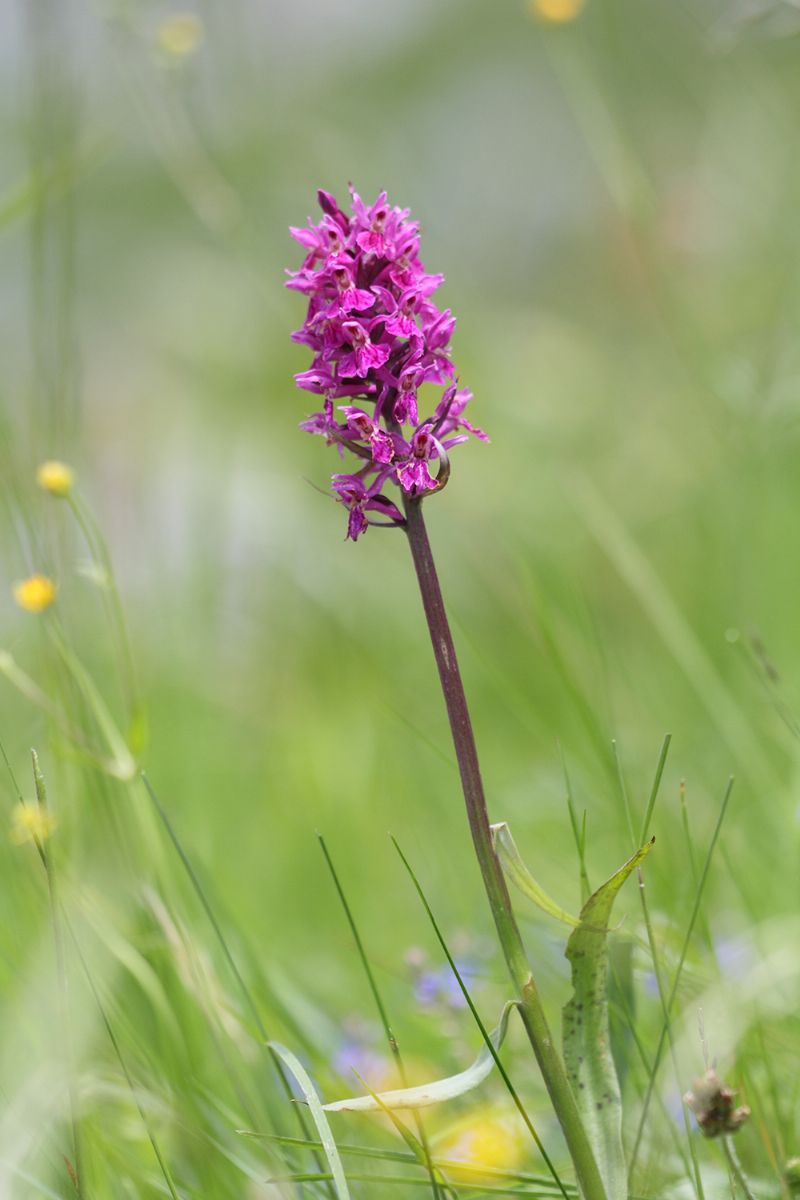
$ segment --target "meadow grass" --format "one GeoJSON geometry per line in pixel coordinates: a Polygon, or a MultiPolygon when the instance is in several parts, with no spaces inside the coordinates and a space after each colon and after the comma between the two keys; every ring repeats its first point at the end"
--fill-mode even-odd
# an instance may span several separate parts
{"type": "MultiPolygon", "coordinates": [[[[205,40],[177,64],[157,41],[162,12],[145,6],[119,19],[44,2],[8,42],[19,96],[0,100],[6,147],[0,203],[6,333],[0,384],[3,592],[0,602],[0,703],[6,836],[0,842],[0,1195],[14,1197],[575,1195],[574,1177],[539,1074],[513,1020],[496,1068],[478,1090],[410,1117],[330,1113],[321,1129],[309,1087],[324,1100],[453,1076],[476,1058],[509,994],[465,828],[456,772],[407,554],[396,535],[375,530],[356,548],[341,544],[340,514],[304,481],[326,482],[321,453],[295,430],[306,409],[290,379],[304,365],[286,341],[299,316],[279,280],[292,255],[284,227],[300,220],[318,183],[388,189],[425,219],[428,263],[448,274],[447,299],[459,313],[458,362],[493,444],[462,451],[446,496],[428,515],[472,711],[493,820],[507,820],[535,880],[569,913],[654,833],[655,847],[619,899],[612,942],[611,1015],[632,1197],[791,1197],[786,1163],[800,1153],[797,753],[797,240],[795,236],[797,45],[775,4],[750,23],[709,6],[589,0],[578,21],[556,29],[531,20],[524,7],[474,3],[378,14],[369,59],[349,7],[325,36],[284,6],[269,36],[248,4],[204,11],[205,40]],[[732,1144],[702,1140],[680,1097],[711,1062],[753,1112],[732,1144]],[[57,602],[40,615],[19,610],[10,587],[37,570],[57,580],[57,602]],[[65,501],[36,487],[35,467],[53,456],[76,468],[76,487],[65,501]],[[289,60],[304,47],[315,67],[294,80],[289,60]],[[405,139],[410,125],[420,141],[411,167],[405,139]]],[[[513,900],[552,1028],[569,993],[565,929],[517,895],[513,900]]]]}

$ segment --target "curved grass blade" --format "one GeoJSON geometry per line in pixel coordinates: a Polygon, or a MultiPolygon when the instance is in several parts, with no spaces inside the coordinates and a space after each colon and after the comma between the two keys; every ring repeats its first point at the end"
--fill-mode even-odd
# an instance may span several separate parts
{"type": "Polygon", "coordinates": [[[563,1041],[565,1062],[570,1082],[610,1200],[627,1200],[627,1175],[622,1142],[620,1089],[610,1049],[607,979],[608,965],[607,928],[614,901],[626,879],[647,854],[652,846],[651,842],[639,850],[591,896],[582,909],[580,924],[570,936],[566,952],[572,971],[573,994],[563,1011],[563,1041]]]}
{"type": "Polygon", "coordinates": [[[592,891],[586,866],[585,848],[586,844],[586,810],[584,809],[580,826],[577,817],[571,783],[563,748],[559,742],[559,750],[566,791],[566,798],[568,811],[579,862],[581,897],[582,904],[587,901],[592,891]]]}
{"type": "MultiPolygon", "coordinates": [[[[376,1101],[380,1107],[411,1151],[419,1165],[423,1166],[427,1169],[429,1180],[434,1184],[436,1197],[440,1196],[443,1190],[445,1197],[452,1197],[453,1191],[441,1172],[435,1171],[432,1162],[427,1144],[423,1144],[401,1120],[396,1113],[382,1102],[380,1096],[372,1090],[366,1082],[358,1073],[354,1071],[359,1081],[376,1101]]],[[[415,1117],[419,1117],[418,1111],[414,1110],[415,1117]]]]}
{"type": "Polygon", "coordinates": [[[137,775],[137,764],[105,702],[93,680],[81,662],[68,646],[59,633],[51,628],[49,632],[52,641],[71,675],[107,744],[110,754],[110,758],[105,759],[105,768],[109,775],[124,782],[129,782],[137,775]]]}
{"type": "MultiPolygon", "coordinates": [[[[469,1068],[452,1076],[414,1087],[391,1090],[378,1094],[370,1094],[328,1103],[323,1106],[326,1111],[372,1111],[421,1108],[456,1098],[476,1088],[489,1076],[496,1058],[485,1044],[469,1068]]],[[[506,1034],[509,1014],[516,1005],[515,1001],[508,1001],[504,1006],[498,1026],[487,1036],[496,1053],[502,1044],[506,1034]]]]}
{"type": "MultiPolygon", "coordinates": [[[[437,1157],[433,1159],[434,1166],[448,1170],[457,1170],[462,1177],[474,1176],[533,1185],[558,1195],[564,1195],[552,1178],[527,1172],[473,1164],[461,1159],[457,1160],[445,1157],[437,1157]]],[[[410,1152],[383,1148],[362,1146],[339,1142],[338,1149],[341,1155],[345,1157],[349,1155],[368,1159],[420,1166],[418,1154],[410,1152]]],[[[290,1147],[322,1149],[319,1141],[262,1133],[256,1131],[237,1129],[237,1133],[243,1136],[290,1147]]],[[[578,1193],[575,1185],[567,1183],[566,1188],[571,1195],[578,1193]]]]}
{"type": "Polygon", "coordinates": [[[579,926],[580,922],[552,900],[531,874],[523,860],[507,823],[501,822],[491,825],[492,840],[495,852],[507,877],[525,895],[543,911],[558,920],[573,927],[579,926]]]}
{"type": "MultiPolygon", "coordinates": [[[[667,999],[666,1006],[667,1017],[671,1016],[688,950],[700,912],[702,900],[714,853],[727,809],[735,778],[730,776],[725,790],[716,824],[711,838],[702,872],[698,883],[691,915],[684,937],[677,965],[667,999]]],[[[636,1135],[630,1156],[629,1177],[632,1179],[640,1150],[648,1117],[649,1106],[653,1092],[664,1046],[667,1039],[668,1030],[665,1022],[662,1026],[653,1061],[652,1069],[643,1101],[636,1135]]]]}
{"type": "Polygon", "coordinates": [[[160,1169],[169,1194],[172,1200],[180,1200],[175,1184],[146,1109],[122,1052],[121,1047],[101,999],[100,994],[93,978],[74,931],[65,916],[65,923],[95,1002],[122,1071],[141,1117],[142,1123],[160,1169]]]}
{"type": "MultiPolygon", "coordinates": [[[[403,1087],[407,1087],[407,1079],[404,1065],[398,1042],[391,1025],[389,1017],[353,914],[333,862],[332,858],[322,835],[318,834],[318,840],[344,911],[349,926],[380,1018],[389,1047],[398,1070],[403,1087]]],[[[419,1148],[428,1171],[434,1200],[441,1200],[442,1192],[431,1162],[430,1150],[426,1133],[420,1114],[415,1113],[414,1117],[419,1137],[413,1149],[419,1148]]],[[[400,1132],[405,1139],[406,1132],[400,1132]]]]}
{"type": "MultiPolygon", "coordinates": [[[[505,1196],[532,1197],[538,1200],[552,1200],[557,1193],[550,1191],[533,1190],[514,1184],[503,1186],[495,1186],[482,1182],[456,1181],[451,1185],[455,1191],[474,1195],[478,1198],[489,1196],[505,1196]]],[[[353,1173],[350,1178],[354,1181],[385,1186],[412,1187],[427,1187],[429,1182],[425,1179],[402,1175],[379,1175],[363,1173],[353,1173]]],[[[321,1182],[331,1178],[330,1173],[308,1172],[269,1177],[266,1181],[269,1184],[321,1182]]]]}
{"type": "Polygon", "coordinates": [[[270,1041],[268,1046],[282,1061],[294,1077],[301,1088],[320,1137],[323,1151],[330,1167],[331,1177],[338,1200],[350,1200],[350,1195],[340,1156],[327,1119],[312,1080],[303,1066],[294,1054],[278,1042],[270,1041]]]}
{"type": "MultiPolygon", "coordinates": [[[[270,1047],[270,1040],[258,1006],[233,953],[214,908],[185,848],[166,810],[146,773],[142,770],[141,779],[162,824],[215,935],[245,1004],[250,1013],[260,1037],[269,1050],[282,1089],[289,1099],[292,1095],[291,1087],[279,1056],[270,1047]]],[[[302,1111],[295,1105],[295,1115],[303,1135],[307,1137],[308,1131],[302,1111]]],[[[329,1183],[326,1190],[328,1195],[333,1195],[329,1183]]],[[[315,1160],[320,1168],[322,1164],[315,1156],[315,1160]]]]}
{"type": "Polygon", "coordinates": [[[658,794],[673,734],[667,732],[664,737],[661,748],[654,778],[644,818],[639,840],[640,845],[645,843],[649,830],[650,823],[658,794]]]}
{"type": "Polygon", "coordinates": [[[394,836],[390,834],[391,840],[409,876],[430,921],[432,928],[459,986],[471,1014],[484,1040],[485,1045],[492,1055],[504,1084],[521,1118],[529,1132],[556,1184],[566,1200],[569,1195],[546,1149],[494,1046],[444,937],[423,889],[412,867],[394,836]]]}

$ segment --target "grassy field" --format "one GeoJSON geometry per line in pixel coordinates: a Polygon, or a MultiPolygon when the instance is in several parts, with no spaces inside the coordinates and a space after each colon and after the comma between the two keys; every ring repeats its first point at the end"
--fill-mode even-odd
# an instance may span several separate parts
{"type": "MultiPolygon", "coordinates": [[[[288,336],[303,321],[302,299],[281,285],[301,256],[286,232],[313,211],[317,187],[388,195],[422,222],[425,265],[445,274],[444,301],[456,313],[455,364],[492,443],[458,447],[447,494],[425,506],[464,672],[493,820],[507,820],[534,876],[570,912],[583,898],[565,772],[594,887],[635,847],[666,733],[672,736],[650,827],[657,840],[643,870],[655,961],[634,880],[614,910],[612,1029],[624,1096],[626,1146],[639,1142],[631,1196],[712,1199],[740,1194],[718,1145],[686,1130],[681,1097],[710,1060],[753,1112],[735,1144],[755,1196],[790,1198],[785,1162],[800,1153],[800,794],[800,656],[798,246],[800,19],[795,4],[660,0],[593,0],[559,23],[519,1],[197,3],[191,21],[162,4],[34,0],[0,13],[0,484],[0,737],[8,765],[0,776],[0,1041],[0,1197],[267,1197],[332,1195],[330,1182],[269,1183],[269,1179],[328,1170],[323,1156],[273,1138],[316,1136],[306,1111],[289,1100],[265,1041],[275,1039],[298,1055],[326,1100],[396,1077],[372,992],[318,840],[324,836],[413,1083],[467,1067],[482,1041],[388,832],[407,854],[488,1029],[511,995],[469,838],[442,701],[404,535],[380,530],[345,545],[342,512],[323,497],[334,453],[296,428],[311,406],[292,381],[308,357],[288,336]],[[39,754],[53,826],[23,845],[19,799],[35,800],[29,747],[39,754]],[[39,615],[15,604],[12,585],[37,571],[57,581],[57,601],[39,615]],[[59,500],[36,485],[36,466],[54,457],[75,469],[73,496],[59,500]],[[657,981],[676,990],[667,1049],[651,1072],[664,1017],[657,981]],[[735,778],[717,840],[711,847],[730,776],[735,778]]],[[[464,1195],[558,1194],[496,1071],[477,1091],[424,1113],[434,1153],[499,1171],[450,1172],[464,1195]]],[[[335,1140],[380,1154],[342,1156],[353,1198],[432,1194],[430,1182],[385,1116],[331,1115],[335,1140]]],[[[565,930],[517,895],[515,903],[552,1025],[570,994],[565,930]]],[[[502,1057],[558,1173],[572,1179],[560,1134],[520,1027],[513,1024],[502,1057]]]]}

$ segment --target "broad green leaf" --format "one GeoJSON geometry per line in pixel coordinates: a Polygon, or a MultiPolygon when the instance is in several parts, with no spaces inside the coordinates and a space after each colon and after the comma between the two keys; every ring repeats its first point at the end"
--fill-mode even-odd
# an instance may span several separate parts
{"type": "Polygon", "coordinates": [[[573,994],[563,1011],[563,1038],[565,1063],[572,1088],[610,1200],[627,1200],[627,1175],[622,1142],[620,1089],[611,1053],[607,988],[608,956],[607,937],[608,923],[616,896],[627,878],[650,850],[652,841],[639,850],[591,896],[582,909],[580,923],[569,938],[566,955],[571,964],[573,994]]]}
{"type": "MultiPolygon", "coordinates": [[[[380,1111],[384,1108],[393,1109],[417,1109],[456,1098],[474,1089],[488,1077],[494,1064],[494,1059],[488,1047],[484,1045],[476,1059],[469,1068],[453,1076],[418,1086],[340,1100],[322,1106],[327,1111],[380,1111]]],[[[510,1010],[516,1006],[516,1002],[510,1001],[504,1006],[499,1025],[488,1035],[495,1050],[499,1050],[505,1037],[510,1010]]]]}
{"type": "Polygon", "coordinates": [[[579,926],[579,920],[568,913],[547,895],[530,873],[520,854],[507,822],[492,824],[491,830],[494,849],[504,871],[517,888],[547,914],[566,924],[575,927],[579,926]]]}
{"type": "Polygon", "coordinates": [[[350,1195],[340,1156],[327,1119],[312,1080],[303,1066],[294,1054],[278,1042],[270,1041],[268,1045],[281,1059],[292,1074],[301,1088],[320,1137],[322,1148],[329,1165],[332,1179],[338,1200],[350,1200],[350,1195]]]}

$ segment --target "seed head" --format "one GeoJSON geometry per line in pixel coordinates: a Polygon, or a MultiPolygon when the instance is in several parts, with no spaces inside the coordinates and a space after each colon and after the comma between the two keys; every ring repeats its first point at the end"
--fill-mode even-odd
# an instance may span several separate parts
{"type": "Polygon", "coordinates": [[[746,1106],[734,1107],[734,1100],[736,1092],[722,1083],[714,1070],[710,1068],[705,1075],[694,1082],[691,1090],[684,1097],[685,1102],[695,1115],[699,1127],[704,1136],[712,1138],[737,1132],[750,1115],[750,1109],[746,1106]]]}

